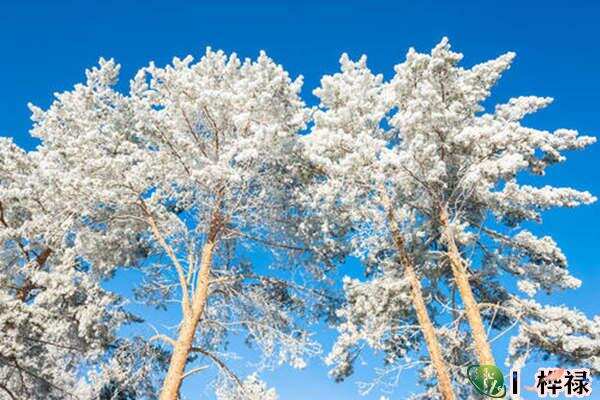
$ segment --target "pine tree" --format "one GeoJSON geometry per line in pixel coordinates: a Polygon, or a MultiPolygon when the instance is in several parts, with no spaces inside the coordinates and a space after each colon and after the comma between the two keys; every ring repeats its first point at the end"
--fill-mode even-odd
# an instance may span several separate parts
{"type": "Polygon", "coordinates": [[[305,139],[308,157],[316,171],[313,187],[305,199],[322,216],[325,234],[338,231],[337,227],[353,226],[353,233],[346,236],[353,251],[368,265],[377,268],[377,278],[367,284],[347,281],[345,287],[350,306],[339,313],[346,321],[340,328],[343,333],[327,361],[338,364],[333,373],[339,380],[350,373],[353,356],[351,349],[356,341],[364,339],[377,349],[383,349],[393,358],[417,347],[415,340],[407,338],[415,334],[415,327],[421,333],[438,380],[439,391],[444,399],[454,399],[451,380],[426,302],[416,264],[420,256],[412,241],[405,239],[413,233],[407,223],[414,218],[414,213],[407,210],[402,202],[397,201],[396,188],[392,187],[394,177],[380,158],[385,154],[388,136],[381,123],[389,107],[382,75],[374,76],[366,65],[366,56],[353,63],[345,54],[341,59],[341,73],[322,78],[321,87],[314,92],[320,98],[322,109],[315,113],[313,130],[305,139]],[[384,322],[378,319],[379,314],[390,311],[391,315],[384,322]],[[355,325],[364,325],[369,332],[359,333],[355,325]],[[406,335],[399,343],[390,339],[406,335]]]}
{"type": "MultiPolygon", "coordinates": [[[[285,255],[292,254],[300,260],[307,250],[296,245],[292,231],[297,230],[297,221],[288,203],[296,181],[288,172],[297,163],[299,151],[298,132],[307,122],[308,112],[299,96],[302,79],[292,81],[286,72],[263,53],[254,62],[208,49],[197,63],[189,56],[163,68],[151,64],[136,74],[128,94],[121,94],[114,89],[120,68],[114,61],[101,60],[100,67],[87,72],[87,82],[64,94],[45,112],[34,108],[35,127],[33,131],[41,140],[49,161],[62,164],[70,176],[61,179],[90,210],[107,209],[107,218],[97,222],[110,237],[117,238],[124,233],[113,229],[114,224],[127,226],[125,237],[136,237],[145,247],[144,264],[145,282],[135,290],[139,299],[181,315],[180,324],[174,335],[159,329],[152,338],[164,342],[172,351],[160,398],[173,400],[178,397],[182,381],[205,367],[192,365],[198,358],[214,364],[226,378],[234,382],[242,382],[227,366],[220,353],[231,335],[243,335],[261,351],[265,365],[286,363],[301,369],[309,358],[321,349],[298,322],[298,317],[315,298],[297,280],[280,278],[282,274],[290,277],[297,263],[285,255]],[[271,254],[275,264],[290,263],[278,274],[265,272],[248,259],[253,252],[271,254]],[[181,304],[177,311],[167,306],[174,302],[181,304]]],[[[114,264],[109,254],[104,254],[107,263],[114,264]]]]}
{"type": "MultiPolygon", "coordinates": [[[[387,366],[373,383],[379,383],[408,366],[421,365],[421,377],[430,388],[422,397],[448,396],[440,369],[450,371],[458,398],[472,396],[464,373],[466,364],[496,364],[487,330],[503,335],[517,324],[520,332],[512,339],[507,362],[519,365],[534,351],[553,356],[563,361],[598,369],[598,319],[590,320],[580,313],[563,307],[542,306],[532,299],[524,299],[509,290],[504,275],[516,278],[518,287],[532,297],[537,290],[576,288],[580,282],[567,271],[566,258],[551,237],[536,237],[526,229],[530,222],[541,222],[541,211],[553,207],[572,207],[596,201],[591,194],[568,188],[536,187],[519,182],[529,176],[542,175],[548,166],[564,161],[563,151],[582,149],[596,140],[562,128],[552,133],[523,126],[523,117],[551,103],[549,98],[517,97],[487,113],[482,104],[490,95],[490,90],[515,57],[512,52],[468,69],[458,65],[463,55],[452,52],[446,38],[427,55],[410,50],[405,61],[395,67],[395,76],[387,83],[367,70],[365,57],[354,63],[342,56],[342,73],[324,78],[316,94],[321,100],[321,109],[315,113],[314,129],[305,139],[310,159],[321,173],[306,201],[321,212],[326,231],[335,229],[339,222],[328,228],[328,221],[352,221],[354,232],[345,236],[371,275],[369,282],[345,281],[347,301],[339,313],[343,321],[338,327],[340,335],[329,359],[338,378],[352,373],[352,364],[365,345],[385,352],[387,366]],[[416,318],[410,311],[420,302],[414,287],[414,275],[406,265],[414,265],[418,282],[426,283],[423,297],[442,352],[437,363],[434,347],[425,337],[415,338],[416,318]],[[431,362],[424,366],[412,361],[411,352],[416,352],[422,339],[427,343],[431,362]],[[436,376],[437,389],[426,382],[436,376]]],[[[420,319],[420,333],[428,331],[420,319]]],[[[374,385],[367,384],[362,389],[369,391],[374,385]]]]}

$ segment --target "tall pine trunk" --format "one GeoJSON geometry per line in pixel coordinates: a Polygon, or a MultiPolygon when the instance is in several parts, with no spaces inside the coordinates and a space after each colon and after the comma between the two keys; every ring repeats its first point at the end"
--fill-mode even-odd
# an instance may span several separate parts
{"type": "Polygon", "coordinates": [[[390,222],[392,236],[400,257],[400,261],[404,269],[405,274],[409,281],[411,286],[412,303],[416,313],[419,325],[424,337],[425,341],[438,381],[438,389],[444,400],[454,400],[454,395],[448,370],[441,351],[441,347],[436,335],[435,329],[428,314],[425,302],[424,302],[421,284],[416,274],[412,261],[409,256],[406,249],[404,239],[399,230],[392,212],[390,210],[389,224],[390,222]]]}
{"type": "Polygon", "coordinates": [[[480,364],[485,365],[495,365],[495,362],[483,323],[477,302],[474,297],[469,280],[469,275],[456,243],[448,221],[448,215],[445,207],[440,207],[440,222],[445,233],[448,248],[447,255],[449,259],[456,286],[457,286],[463,303],[467,319],[471,329],[472,335],[475,345],[475,351],[480,364]]]}
{"type": "Polygon", "coordinates": [[[184,313],[183,319],[177,340],[175,342],[167,374],[164,380],[160,396],[160,400],[177,400],[179,396],[179,392],[184,376],[188,357],[192,349],[194,336],[205,307],[208,293],[209,280],[214,248],[216,243],[214,240],[210,240],[204,244],[202,252],[200,269],[195,292],[192,300],[191,309],[184,313]]]}

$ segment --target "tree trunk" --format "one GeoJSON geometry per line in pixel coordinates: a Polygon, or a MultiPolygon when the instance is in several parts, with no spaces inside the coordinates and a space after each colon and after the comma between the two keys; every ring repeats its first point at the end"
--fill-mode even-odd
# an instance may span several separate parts
{"type": "Polygon", "coordinates": [[[443,206],[440,210],[440,221],[444,230],[447,242],[448,250],[447,255],[450,261],[451,267],[455,282],[464,305],[466,316],[472,332],[473,339],[475,343],[475,351],[480,364],[483,365],[495,365],[495,362],[479,310],[478,305],[474,297],[469,280],[469,275],[451,231],[448,220],[448,215],[446,210],[443,206]]]}
{"type": "Polygon", "coordinates": [[[423,297],[421,283],[417,276],[412,262],[407,253],[404,240],[397,227],[395,220],[390,221],[392,228],[392,235],[400,256],[400,260],[411,286],[412,301],[417,317],[420,328],[423,334],[428,351],[438,379],[438,388],[444,400],[454,400],[454,395],[449,374],[444,360],[442,354],[441,349],[433,324],[430,319],[427,310],[423,297]]]}
{"type": "Polygon", "coordinates": [[[184,374],[188,356],[191,350],[197,325],[197,321],[193,321],[192,315],[184,317],[177,340],[175,343],[170,361],[168,372],[164,380],[160,400],[178,400],[179,390],[182,383],[182,378],[184,374]]]}
{"type": "Polygon", "coordinates": [[[204,246],[202,252],[200,269],[195,292],[192,301],[191,310],[187,310],[184,314],[179,334],[174,346],[167,374],[164,380],[160,398],[160,400],[177,400],[179,396],[179,392],[182,382],[188,357],[193,346],[193,341],[198,324],[202,316],[206,303],[208,293],[209,279],[213,253],[216,242],[213,240],[208,240],[204,246]]]}

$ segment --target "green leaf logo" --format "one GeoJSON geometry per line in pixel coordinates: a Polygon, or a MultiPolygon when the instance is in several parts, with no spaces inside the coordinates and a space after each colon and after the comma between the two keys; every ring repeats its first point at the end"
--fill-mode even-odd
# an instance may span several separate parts
{"type": "Polygon", "coordinates": [[[470,365],[467,370],[468,379],[478,392],[483,395],[494,398],[503,398],[506,394],[506,388],[504,384],[504,380],[503,375],[499,368],[494,365],[470,365]]]}

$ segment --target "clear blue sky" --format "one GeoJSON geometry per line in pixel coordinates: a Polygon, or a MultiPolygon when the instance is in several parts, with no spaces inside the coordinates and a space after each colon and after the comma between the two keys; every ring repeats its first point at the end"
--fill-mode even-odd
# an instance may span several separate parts
{"type": "MultiPolygon", "coordinates": [[[[307,0],[295,2],[206,2],[110,1],[98,2],[0,1],[0,74],[2,93],[0,97],[0,135],[13,137],[23,147],[30,149],[36,144],[27,136],[30,125],[27,101],[45,107],[50,104],[53,92],[66,90],[82,80],[84,68],[94,65],[99,57],[113,57],[122,64],[123,81],[127,82],[134,72],[152,60],[162,66],[174,56],[201,55],[207,46],[254,57],[263,48],[293,75],[305,75],[305,97],[312,104],[315,100],[310,93],[323,73],[336,72],[339,55],[345,51],[355,58],[365,52],[373,69],[390,77],[393,65],[402,61],[409,45],[426,52],[444,36],[449,37],[455,49],[464,53],[466,66],[483,61],[509,50],[516,51],[517,60],[496,89],[493,100],[503,101],[511,96],[532,94],[555,97],[553,106],[528,119],[533,126],[550,129],[568,127],[596,136],[600,133],[598,110],[600,103],[600,27],[600,3],[591,1],[554,2],[550,1],[485,1],[441,2],[424,1],[316,2],[307,0]]],[[[553,302],[577,306],[591,316],[599,312],[599,286],[600,204],[578,209],[554,211],[546,215],[544,231],[552,234],[564,249],[575,275],[584,281],[582,288],[555,296],[553,302]]],[[[358,399],[354,379],[338,385],[330,381],[321,362],[315,359],[314,365],[299,374],[286,369],[266,375],[268,382],[278,387],[282,400],[358,399]]],[[[550,170],[546,182],[558,185],[570,185],[600,195],[600,143],[585,151],[568,155],[567,163],[550,170]]],[[[403,394],[414,390],[413,375],[407,374],[402,386],[392,398],[404,398],[403,394]]],[[[193,399],[206,397],[199,382],[185,387],[193,399]]],[[[359,367],[358,376],[366,377],[370,366],[359,367]]],[[[322,334],[326,346],[332,335],[322,334]]]]}

